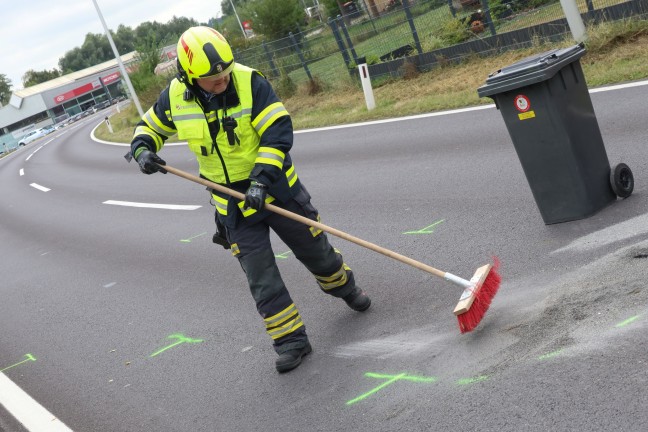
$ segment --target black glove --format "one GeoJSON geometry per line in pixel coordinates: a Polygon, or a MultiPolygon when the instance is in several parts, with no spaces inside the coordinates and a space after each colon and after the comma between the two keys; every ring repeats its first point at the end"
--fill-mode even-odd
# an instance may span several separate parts
{"type": "Polygon", "coordinates": [[[244,209],[251,209],[260,210],[263,208],[267,194],[268,187],[261,183],[259,183],[253,180],[250,185],[246,192],[245,196],[244,209]]]}
{"type": "Polygon", "coordinates": [[[143,150],[136,158],[137,161],[140,167],[141,172],[148,174],[152,174],[159,171],[166,175],[167,171],[163,168],[159,165],[166,165],[166,162],[162,159],[155,153],[149,150],[143,150]]]}

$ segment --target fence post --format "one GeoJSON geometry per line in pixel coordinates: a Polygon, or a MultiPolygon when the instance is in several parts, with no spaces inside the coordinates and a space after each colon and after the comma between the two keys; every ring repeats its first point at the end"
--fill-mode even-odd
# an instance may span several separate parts
{"type": "MultiPolygon", "coordinates": [[[[351,53],[353,57],[353,61],[357,64],[358,57],[354,49],[352,41],[350,37],[346,26],[343,20],[340,21],[340,26],[345,37],[348,46],[351,53]]],[[[338,14],[338,19],[340,19],[340,17],[338,14]]]]}
{"type": "Polygon", "coordinates": [[[271,68],[274,77],[280,76],[279,75],[279,73],[273,60],[272,56],[269,51],[267,46],[263,40],[262,42],[262,46],[264,50],[271,68]]]}
{"type": "Polygon", "coordinates": [[[289,32],[289,35],[292,42],[301,62],[304,69],[310,81],[311,80],[312,82],[312,77],[307,64],[306,63],[301,50],[292,32],[289,32]]]}
{"type": "Polygon", "coordinates": [[[595,8],[594,9],[593,0],[586,0],[586,1],[588,12],[593,12],[595,8]]]}
{"type": "Polygon", "coordinates": [[[456,18],[456,9],[454,8],[452,0],[447,0],[448,5],[453,18],[456,18]]]}
{"type": "Polygon", "coordinates": [[[402,0],[402,4],[414,39],[415,45],[419,55],[423,54],[423,52],[418,35],[413,19],[410,8],[409,0],[402,0]]]}
{"type": "Polygon", "coordinates": [[[347,69],[352,76],[352,72],[349,69],[349,65],[350,61],[346,48],[340,36],[337,25],[336,21],[330,18],[329,17],[328,22],[332,30],[333,34],[341,53],[347,69]]]}
{"type": "Polygon", "coordinates": [[[487,23],[492,36],[494,36],[497,34],[496,31],[491,14],[490,13],[490,8],[488,2],[488,0],[482,0],[482,5],[487,23]]]}

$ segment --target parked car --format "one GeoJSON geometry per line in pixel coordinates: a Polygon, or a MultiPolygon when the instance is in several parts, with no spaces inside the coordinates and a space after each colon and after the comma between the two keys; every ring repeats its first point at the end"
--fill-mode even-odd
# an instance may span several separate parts
{"type": "Polygon", "coordinates": [[[38,129],[28,133],[19,140],[19,146],[24,146],[46,135],[46,132],[42,129],[38,129]]]}
{"type": "Polygon", "coordinates": [[[82,118],[82,113],[78,113],[72,116],[68,119],[68,124],[74,123],[82,118]]]}
{"type": "Polygon", "coordinates": [[[47,135],[55,131],[56,129],[57,128],[53,125],[49,125],[51,126],[47,126],[43,128],[42,128],[46,135],[47,135]]]}
{"type": "Polygon", "coordinates": [[[110,100],[105,100],[107,101],[103,101],[97,104],[93,107],[95,112],[108,107],[112,104],[110,104],[110,100]]]}

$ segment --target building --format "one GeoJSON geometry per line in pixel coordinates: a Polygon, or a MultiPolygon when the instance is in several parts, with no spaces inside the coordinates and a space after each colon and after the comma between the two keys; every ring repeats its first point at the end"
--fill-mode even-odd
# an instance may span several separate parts
{"type": "MultiPolygon", "coordinates": [[[[116,60],[111,60],[101,64],[54,79],[28,88],[15,91],[12,95],[9,104],[0,108],[0,147],[4,145],[10,149],[16,147],[18,140],[29,131],[60,122],[91,107],[100,102],[117,98],[125,95],[126,86],[122,84],[122,75],[116,60]]],[[[136,52],[131,52],[120,57],[127,70],[136,59],[136,52]]]]}

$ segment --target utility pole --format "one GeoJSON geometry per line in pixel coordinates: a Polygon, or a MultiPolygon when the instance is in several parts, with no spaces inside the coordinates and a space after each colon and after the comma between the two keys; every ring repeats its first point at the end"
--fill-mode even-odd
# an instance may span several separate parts
{"type": "Polygon", "coordinates": [[[119,53],[113,40],[100,9],[98,5],[96,0],[92,0],[96,9],[101,22],[114,54],[117,61],[123,78],[126,82],[128,88],[131,94],[132,99],[141,118],[144,114],[136,93],[135,92],[127,72],[124,66],[119,53]]]}
{"type": "Polygon", "coordinates": [[[247,36],[241,22],[235,7],[232,0],[229,0],[238,22],[245,39],[247,39],[247,36]]]}

